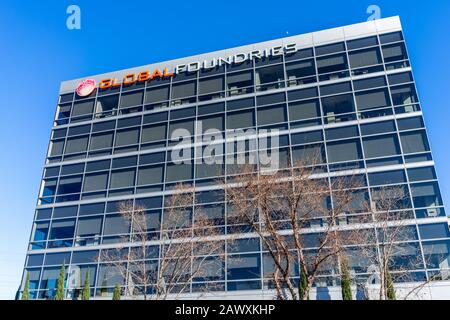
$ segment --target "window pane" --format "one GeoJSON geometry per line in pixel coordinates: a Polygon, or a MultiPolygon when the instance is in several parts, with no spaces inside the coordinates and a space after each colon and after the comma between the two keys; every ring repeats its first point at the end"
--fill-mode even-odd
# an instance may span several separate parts
{"type": "Polygon", "coordinates": [[[105,221],[104,231],[104,235],[123,234],[128,233],[130,224],[129,221],[125,220],[122,216],[118,215],[115,215],[111,216],[106,216],[105,221]]]}
{"type": "Polygon", "coordinates": [[[368,91],[360,93],[356,93],[356,99],[358,110],[364,110],[368,109],[386,107],[391,105],[389,95],[387,89],[377,89],[379,90],[368,91]]]}
{"type": "Polygon", "coordinates": [[[283,65],[279,65],[271,66],[257,69],[256,72],[256,85],[257,85],[276,82],[281,81],[284,79],[284,74],[283,65]]]}
{"type": "Polygon", "coordinates": [[[120,107],[123,108],[132,106],[141,105],[142,103],[143,95],[143,91],[137,91],[139,92],[123,93],[121,96],[120,103],[120,107]]]}
{"type": "Polygon", "coordinates": [[[400,86],[392,88],[391,87],[392,100],[394,105],[403,105],[417,103],[418,101],[417,95],[414,86],[410,85],[406,85],[408,86],[400,86]]]}
{"type": "Polygon", "coordinates": [[[169,182],[187,180],[192,179],[192,165],[190,164],[168,164],[167,166],[166,181],[169,182]]]}
{"type": "Polygon", "coordinates": [[[227,271],[229,280],[246,279],[251,279],[260,278],[261,274],[261,263],[259,254],[252,254],[248,255],[238,255],[228,256],[227,261],[227,271]]]}
{"type": "Polygon", "coordinates": [[[68,139],[66,144],[66,148],[65,152],[66,154],[79,152],[83,152],[87,150],[88,141],[89,137],[87,135],[86,137],[72,138],[68,139]]]}
{"type": "Polygon", "coordinates": [[[429,146],[426,135],[424,131],[416,131],[418,132],[413,132],[401,133],[401,139],[403,151],[406,154],[411,153],[415,153],[429,151],[429,146]]]}
{"type": "Polygon", "coordinates": [[[289,103],[289,115],[290,121],[292,121],[320,117],[320,106],[318,100],[308,100],[310,101],[305,101],[289,103]]]}
{"type": "Polygon", "coordinates": [[[199,81],[199,95],[204,94],[222,91],[224,90],[224,79],[221,75],[220,77],[216,77],[201,79],[199,81]]]}
{"type": "Polygon", "coordinates": [[[339,162],[362,159],[360,143],[359,140],[348,140],[350,141],[338,142],[328,143],[327,148],[328,158],[329,162],[339,162]]]}
{"type": "Polygon", "coordinates": [[[157,141],[166,139],[166,130],[167,126],[166,124],[162,124],[160,125],[156,125],[147,127],[143,127],[142,132],[142,143],[157,141]]]}
{"type": "Polygon", "coordinates": [[[110,184],[110,188],[117,188],[133,186],[135,181],[135,170],[133,169],[131,170],[127,170],[113,171],[111,174],[110,184]]]}
{"type": "Polygon", "coordinates": [[[135,129],[131,129],[119,131],[117,131],[116,137],[115,146],[123,146],[133,144],[137,144],[139,141],[139,129],[137,128],[135,129]]]}
{"type": "Polygon", "coordinates": [[[286,68],[287,80],[291,80],[299,78],[307,77],[316,74],[314,59],[309,59],[311,60],[305,60],[286,64],[286,68]]]}
{"type": "Polygon", "coordinates": [[[227,128],[230,129],[244,128],[254,126],[254,112],[253,110],[249,110],[249,111],[230,113],[227,116],[227,128]]]}
{"type": "Polygon", "coordinates": [[[264,108],[258,108],[257,115],[258,121],[258,125],[262,125],[274,123],[281,123],[286,121],[285,106],[286,105],[278,105],[280,106],[276,106],[264,108]]]}
{"type": "Polygon", "coordinates": [[[169,86],[160,86],[162,87],[157,87],[147,88],[145,95],[145,103],[153,103],[163,101],[165,101],[169,99],[169,86]]]}
{"type": "Polygon", "coordinates": [[[366,38],[347,41],[347,46],[348,50],[350,50],[367,47],[374,46],[378,44],[378,40],[376,36],[371,36],[373,37],[368,37],[366,38]]]}
{"type": "Polygon", "coordinates": [[[73,109],[72,112],[72,117],[80,116],[90,114],[93,112],[94,102],[93,100],[89,100],[91,101],[78,102],[74,103],[73,109]]]}
{"type": "Polygon", "coordinates": [[[318,71],[320,74],[325,73],[329,73],[342,70],[348,69],[347,59],[345,54],[338,54],[340,55],[329,56],[317,59],[317,65],[318,71]]]}
{"type": "Polygon", "coordinates": [[[192,81],[193,82],[186,82],[175,84],[172,87],[172,99],[178,99],[178,98],[194,96],[196,93],[196,82],[192,81]]]}
{"type": "Polygon", "coordinates": [[[108,182],[108,173],[106,172],[107,173],[102,173],[90,174],[86,175],[84,181],[84,185],[83,190],[84,192],[89,191],[104,190],[107,188],[108,182]]]}
{"type": "Polygon", "coordinates": [[[92,135],[91,140],[90,146],[89,150],[94,150],[106,148],[111,148],[112,146],[114,133],[112,132],[108,132],[106,133],[92,135]]]}
{"type": "Polygon", "coordinates": [[[354,103],[352,94],[344,94],[346,95],[341,95],[324,98],[322,98],[322,105],[325,117],[331,115],[338,114],[349,113],[354,111],[354,103]]]}
{"type": "Polygon", "coordinates": [[[79,219],[77,229],[77,236],[99,236],[101,233],[102,221],[102,217],[96,217],[94,218],[89,218],[79,219]]]}
{"type": "Polygon", "coordinates": [[[118,108],[119,96],[120,95],[114,95],[110,96],[100,97],[97,99],[96,108],[96,113],[104,112],[113,110],[118,108]]]}
{"type": "Polygon", "coordinates": [[[397,137],[394,135],[386,135],[386,136],[367,138],[363,139],[364,149],[366,158],[371,158],[387,156],[396,155],[400,153],[400,150],[397,137]]]}
{"type": "Polygon", "coordinates": [[[159,166],[143,167],[139,168],[138,181],[138,185],[143,185],[150,184],[161,183],[163,182],[164,174],[164,167],[165,166],[161,165],[159,166]]]}
{"type": "Polygon", "coordinates": [[[383,46],[382,51],[383,49],[383,54],[385,62],[390,62],[409,59],[408,58],[405,46],[403,43],[398,44],[383,46]]]}
{"type": "Polygon", "coordinates": [[[349,53],[349,59],[351,67],[352,68],[357,68],[367,66],[376,65],[382,63],[381,58],[380,50],[377,48],[372,48],[366,50],[354,51],[349,53]]]}

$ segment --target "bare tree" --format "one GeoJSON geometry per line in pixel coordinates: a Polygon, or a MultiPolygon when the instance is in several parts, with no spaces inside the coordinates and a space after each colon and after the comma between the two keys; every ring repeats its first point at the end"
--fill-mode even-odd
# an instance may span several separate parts
{"type": "MultiPolygon", "coordinates": [[[[378,291],[378,299],[383,300],[394,300],[397,298],[394,283],[399,282],[417,281],[417,279],[413,279],[409,270],[423,269],[423,260],[420,248],[410,241],[417,240],[414,218],[414,214],[409,209],[409,196],[403,187],[383,187],[372,190],[372,200],[366,201],[366,211],[371,215],[371,219],[361,227],[367,231],[359,234],[359,242],[366,244],[360,247],[359,253],[362,259],[365,259],[368,266],[368,272],[373,274],[367,279],[367,285],[374,284],[378,291]],[[399,264],[399,260],[405,261],[399,264]]],[[[411,296],[412,291],[406,294],[411,296]]]]}
{"type": "MultiPolygon", "coordinates": [[[[125,236],[120,246],[114,249],[102,250],[101,260],[110,264],[125,282],[125,295],[129,297],[141,297],[154,300],[177,299],[181,294],[190,292],[191,283],[196,280],[200,281],[223,273],[224,248],[224,241],[219,239],[221,235],[207,215],[197,210],[194,215],[192,210],[195,198],[195,189],[182,185],[177,185],[170,196],[166,197],[161,227],[161,234],[160,239],[151,241],[148,236],[148,222],[145,208],[139,205],[133,206],[132,202],[122,202],[119,206],[119,212],[122,217],[131,227],[131,237],[125,236]],[[158,260],[149,260],[154,251],[157,247],[158,260]]],[[[206,292],[212,289],[212,285],[201,287],[200,292],[206,292]]]]}
{"type": "Polygon", "coordinates": [[[339,228],[336,224],[339,216],[351,210],[354,193],[357,183],[350,177],[329,179],[318,170],[315,161],[300,162],[294,167],[290,167],[286,170],[268,173],[247,165],[242,166],[240,172],[230,181],[225,184],[227,200],[236,219],[249,225],[253,233],[260,238],[273,263],[273,271],[271,278],[276,291],[277,299],[307,300],[318,276],[324,271],[339,265],[336,261],[344,248],[341,244],[339,228]],[[300,280],[297,286],[292,278],[295,268],[300,268],[300,280]],[[321,235],[315,237],[313,245],[306,243],[310,240],[311,229],[321,235]]]}

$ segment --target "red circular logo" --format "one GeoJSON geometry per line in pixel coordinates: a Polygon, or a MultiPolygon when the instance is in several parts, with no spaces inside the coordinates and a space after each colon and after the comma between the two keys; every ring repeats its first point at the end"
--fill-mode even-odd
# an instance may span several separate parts
{"type": "Polygon", "coordinates": [[[76,92],[78,96],[83,97],[89,96],[95,89],[96,88],[96,84],[95,80],[91,79],[88,79],[84,80],[80,83],[79,84],[76,89],[76,92]]]}

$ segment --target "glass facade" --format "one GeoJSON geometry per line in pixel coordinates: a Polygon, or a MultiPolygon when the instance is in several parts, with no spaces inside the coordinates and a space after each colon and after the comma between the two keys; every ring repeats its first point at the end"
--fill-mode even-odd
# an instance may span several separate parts
{"type": "MultiPolygon", "coordinates": [[[[100,260],[100,252],[123,240],[130,228],[118,214],[117,204],[125,199],[144,205],[150,220],[148,235],[154,241],[154,256],[149,257],[149,263],[158,264],[158,241],[164,217],[164,200],[179,182],[195,186],[198,199],[192,208],[205,210],[222,234],[246,233],[245,228],[233,219],[218,181],[230,179],[235,172],[232,164],[206,164],[199,160],[195,144],[209,128],[218,129],[223,134],[222,153],[214,156],[226,159],[238,156],[227,141],[228,129],[278,129],[280,134],[279,153],[282,167],[318,152],[321,156],[321,171],[331,176],[344,170],[356,171],[363,182],[360,192],[364,197],[375,198],[380,186],[401,186],[409,197],[408,205],[404,212],[411,232],[399,245],[407,246],[397,263],[408,266],[408,259],[421,259],[422,263],[408,271],[418,280],[441,274],[443,279],[449,272],[450,235],[419,100],[402,32],[394,31],[300,49],[293,54],[247,61],[192,73],[177,74],[173,77],[96,91],[84,99],[73,92],[65,92],[60,95],[43,176],[25,268],[30,277],[30,297],[42,299],[53,296],[61,263],[65,263],[68,276],[76,270],[83,276],[88,272],[93,296],[109,296],[115,284],[124,280],[104,276],[114,267],[100,260]],[[185,129],[184,140],[191,144],[190,164],[176,165],[171,159],[175,145],[170,137],[176,129],[185,129]],[[201,121],[202,132],[197,131],[201,121]]],[[[191,282],[190,291],[194,293],[207,283],[213,283],[221,291],[256,290],[268,287],[273,266],[259,240],[255,238],[231,247],[224,241],[226,261],[214,275],[191,282]]],[[[334,269],[323,272],[315,285],[319,287],[337,285],[339,276],[334,269]]],[[[350,264],[351,269],[362,278],[368,269],[357,258],[358,248],[354,248],[355,258],[350,264]]],[[[67,287],[67,298],[77,298],[84,278],[67,287]]],[[[348,217],[340,223],[353,224],[363,220],[365,212],[348,217]]],[[[294,270],[292,277],[299,278],[299,270],[294,270]]],[[[309,249],[314,248],[313,233],[309,249]]]]}

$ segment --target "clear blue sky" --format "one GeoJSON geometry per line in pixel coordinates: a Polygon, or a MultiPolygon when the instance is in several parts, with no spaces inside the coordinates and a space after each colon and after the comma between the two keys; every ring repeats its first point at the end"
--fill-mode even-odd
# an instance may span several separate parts
{"type": "Polygon", "coordinates": [[[450,1],[345,0],[335,1],[227,1],[223,2],[203,1],[83,1],[77,0],[67,1],[1,0],[0,5],[0,154],[0,299],[13,298],[19,284],[49,136],[60,82],[65,80],[247,44],[293,35],[361,22],[368,20],[367,7],[372,4],[380,6],[382,17],[400,15],[404,28],[431,141],[445,203],[450,205],[450,171],[447,162],[449,157],[450,119],[449,79],[450,75],[450,1]],[[82,30],[69,31],[66,27],[66,9],[71,3],[81,7],[82,30]]]}

